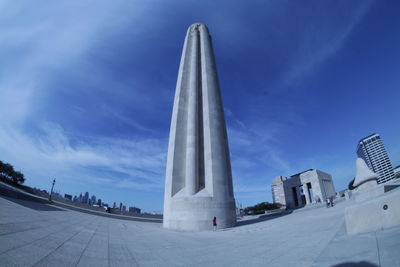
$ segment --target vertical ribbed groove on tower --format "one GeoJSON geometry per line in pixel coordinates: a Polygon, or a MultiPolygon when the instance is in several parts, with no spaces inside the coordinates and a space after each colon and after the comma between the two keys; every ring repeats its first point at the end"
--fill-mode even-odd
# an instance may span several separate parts
{"type": "Polygon", "coordinates": [[[182,70],[183,77],[180,88],[180,93],[179,97],[180,101],[179,106],[190,112],[177,112],[177,118],[176,141],[175,144],[176,158],[184,159],[184,161],[174,161],[174,168],[172,178],[172,196],[174,195],[185,187],[188,195],[192,195],[205,188],[204,138],[203,107],[203,96],[201,50],[201,46],[200,33],[198,29],[194,29],[189,35],[186,41],[186,48],[183,55],[184,59],[182,70]],[[181,90],[184,88],[190,88],[190,90],[181,90]]]}
{"type": "Polygon", "coordinates": [[[198,178],[198,107],[198,70],[197,47],[197,34],[195,30],[191,30],[189,36],[189,48],[190,46],[188,73],[189,72],[187,91],[188,91],[187,101],[187,118],[186,131],[187,136],[186,143],[186,155],[185,190],[187,195],[192,195],[196,193],[198,178]]]}
{"type": "Polygon", "coordinates": [[[175,155],[173,163],[172,178],[171,184],[172,182],[171,196],[173,196],[185,187],[186,163],[186,141],[187,135],[185,134],[187,126],[187,112],[180,112],[180,110],[185,110],[188,104],[187,97],[187,90],[183,90],[188,86],[188,79],[189,75],[186,74],[190,58],[190,46],[188,43],[190,38],[189,37],[185,40],[184,49],[182,55],[182,59],[180,69],[182,79],[177,87],[177,91],[178,95],[176,96],[179,101],[178,104],[178,109],[176,115],[176,127],[174,132],[175,134],[175,140],[180,140],[180,142],[175,142],[174,151],[175,155]],[[175,160],[179,158],[181,160],[175,160]]]}
{"type": "Polygon", "coordinates": [[[202,72],[202,66],[201,49],[202,51],[201,42],[201,38],[200,31],[197,29],[196,33],[198,37],[197,40],[197,47],[198,69],[198,107],[199,139],[198,147],[199,147],[198,153],[199,153],[198,157],[199,161],[198,172],[199,170],[198,179],[198,185],[197,192],[205,187],[205,173],[204,150],[204,133],[203,112],[204,114],[203,105],[203,90],[202,79],[203,81],[202,72]]]}

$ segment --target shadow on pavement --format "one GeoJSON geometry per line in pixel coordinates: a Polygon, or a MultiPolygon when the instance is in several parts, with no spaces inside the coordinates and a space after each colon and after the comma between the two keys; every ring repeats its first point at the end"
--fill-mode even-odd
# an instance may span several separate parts
{"type": "Polygon", "coordinates": [[[365,261],[360,261],[362,262],[346,262],[334,265],[331,267],[378,267],[378,265],[365,261]]]}
{"type": "Polygon", "coordinates": [[[0,195],[2,196],[6,199],[15,203],[23,206],[29,208],[40,211],[64,211],[64,210],[47,205],[45,204],[50,204],[50,202],[46,200],[27,195],[17,191],[12,190],[4,186],[0,185],[0,195]]]}
{"type": "Polygon", "coordinates": [[[273,214],[268,214],[260,216],[258,218],[242,221],[238,221],[236,224],[236,226],[240,226],[252,224],[270,220],[273,219],[274,219],[288,215],[292,213],[292,211],[285,211],[281,212],[273,214]]]}
{"type": "Polygon", "coordinates": [[[21,205],[25,207],[39,211],[66,211],[55,207],[40,203],[36,202],[23,200],[9,197],[4,197],[4,198],[17,204],[21,205]]]}

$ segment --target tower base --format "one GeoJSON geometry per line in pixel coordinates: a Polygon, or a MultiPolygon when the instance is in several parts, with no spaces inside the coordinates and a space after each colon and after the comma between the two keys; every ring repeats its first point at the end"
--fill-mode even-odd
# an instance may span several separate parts
{"type": "Polygon", "coordinates": [[[199,231],[212,230],[213,228],[212,220],[216,216],[217,224],[217,229],[222,229],[235,226],[236,222],[235,202],[234,199],[221,201],[217,200],[212,197],[198,196],[188,196],[190,197],[182,196],[174,196],[164,208],[164,212],[163,227],[169,229],[180,231],[199,231]]]}

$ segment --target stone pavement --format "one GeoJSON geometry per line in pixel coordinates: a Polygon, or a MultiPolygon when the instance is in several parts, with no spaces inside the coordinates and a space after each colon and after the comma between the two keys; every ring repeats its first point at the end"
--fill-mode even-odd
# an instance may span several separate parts
{"type": "Polygon", "coordinates": [[[249,220],[239,226],[225,230],[198,232],[176,232],[163,229],[160,223],[121,220],[93,215],[64,209],[54,206],[0,196],[0,266],[336,266],[400,266],[400,227],[349,237],[346,233],[343,214],[345,206],[352,205],[352,201],[343,201],[328,209],[323,206],[316,206],[295,211],[291,213],[261,217],[253,223],[249,220]]]}

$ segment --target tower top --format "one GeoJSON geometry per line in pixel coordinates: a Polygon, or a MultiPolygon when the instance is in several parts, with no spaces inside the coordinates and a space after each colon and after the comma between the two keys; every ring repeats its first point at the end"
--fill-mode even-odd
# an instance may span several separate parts
{"type": "Polygon", "coordinates": [[[193,23],[193,24],[189,26],[188,30],[188,34],[189,32],[200,31],[204,31],[208,32],[208,29],[206,25],[202,23],[198,22],[197,23],[193,23]]]}
{"type": "Polygon", "coordinates": [[[199,22],[197,22],[193,23],[190,27],[198,27],[202,26],[206,27],[207,26],[203,23],[199,22]]]}

